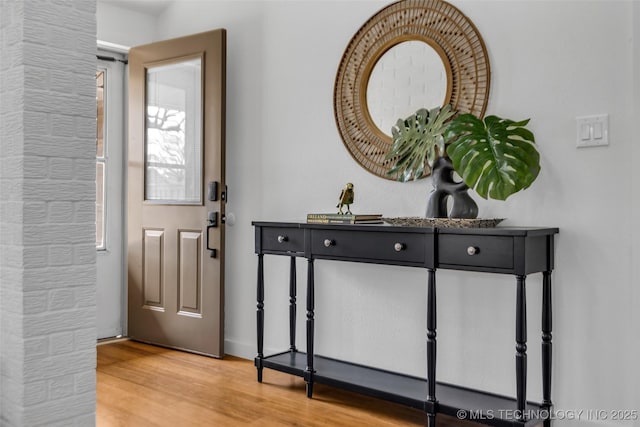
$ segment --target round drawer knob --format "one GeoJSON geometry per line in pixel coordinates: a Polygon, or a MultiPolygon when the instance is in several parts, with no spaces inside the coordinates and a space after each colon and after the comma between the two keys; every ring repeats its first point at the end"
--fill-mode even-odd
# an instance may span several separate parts
{"type": "Polygon", "coordinates": [[[334,241],[329,239],[325,239],[324,242],[324,246],[326,247],[330,247],[334,245],[334,241]]]}
{"type": "Polygon", "coordinates": [[[473,246],[469,246],[467,249],[467,254],[471,256],[475,255],[479,253],[479,248],[473,246]]]}
{"type": "Polygon", "coordinates": [[[394,250],[397,252],[399,252],[405,249],[405,245],[403,243],[399,243],[399,242],[394,244],[394,250]]]}
{"type": "Polygon", "coordinates": [[[288,237],[287,236],[279,235],[277,238],[277,239],[279,243],[283,243],[288,241],[288,237]]]}

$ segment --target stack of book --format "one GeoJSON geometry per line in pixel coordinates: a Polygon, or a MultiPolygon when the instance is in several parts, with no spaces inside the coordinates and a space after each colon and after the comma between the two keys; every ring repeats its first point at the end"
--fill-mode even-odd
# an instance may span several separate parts
{"type": "Polygon", "coordinates": [[[382,223],[382,214],[356,214],[319,213],[315,214],[307,214],[307,223],[330,224],[377,224],[382,223]]]}

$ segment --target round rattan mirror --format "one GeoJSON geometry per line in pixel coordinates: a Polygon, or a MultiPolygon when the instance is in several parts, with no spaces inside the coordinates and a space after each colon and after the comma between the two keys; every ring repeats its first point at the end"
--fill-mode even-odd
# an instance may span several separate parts
{"type": "MultiPolygon", "coordinates": [[[[438,105],[422,105],[398,117],[379,117],[386,111],[396,114],[397,110],[384,108],[384,102],[397,103],[394,99],[387,100],[376,97],[375,102],[369,102],[374,96],[369,83],[372,75],[376,76],[379,61],[386,60],[390,51],[398,50],[400,58],[416,54],[405,50],[405,43],[421,44],[426,54],[440,58],[443,67],[436,66],[428,73],[435,72],[444,76],[444,89],[438,88],[435,93],[445,93],[442,105],[449,104],[460,113],[471,113],[480,117],[484,115],[489,94],[490,78],[489,59],[483,40],[472,22],[455,7],[443,0],[401,0],[386,7],[369,19],[352,38],[345,51],[338,69],[334,90],[334,109],[337,126],[346,147],[354,159],[369,172],[386,179],[396,179],[386,173],[390,166],[385,157],[391,144],[391,129],[380,129],[390,122],[394,124],[397,119],[414,113],[417,108],[425,107],[430,108],[438,105]]],[[[412,86],[399,91],[406,93],[421,89],[412,86]]],[[[426,81],[438,80],[432,76],[427,76],[426,81]]],[[[424,176],[430,175],[430,171],[426,171],[424,176]]],[[[403,83],[393,82],[396,86],[403,83]]]]}

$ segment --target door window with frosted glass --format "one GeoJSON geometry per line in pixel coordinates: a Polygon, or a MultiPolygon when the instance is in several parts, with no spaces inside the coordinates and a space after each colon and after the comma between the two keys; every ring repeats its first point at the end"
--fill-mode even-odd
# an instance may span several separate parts
{"type": "Polygon", "coordinates": [[[168,64],[148,67],[146,74],[145,184],[145,201],[166,204],[202,204],[202,59],[198,57],[168,64]]]}

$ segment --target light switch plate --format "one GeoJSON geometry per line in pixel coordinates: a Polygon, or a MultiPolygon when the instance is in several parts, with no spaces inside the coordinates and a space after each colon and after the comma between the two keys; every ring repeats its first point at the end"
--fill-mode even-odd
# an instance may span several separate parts
{"type": "Polygon", "coordinates": [[[577,137],[576,147],[586,147],[605,146],[609,145],[609,134],[608,129],[609,119],[608,114],[604,114],[600,115],[596,115],[576,117],[576,131],[577,137]]]}

